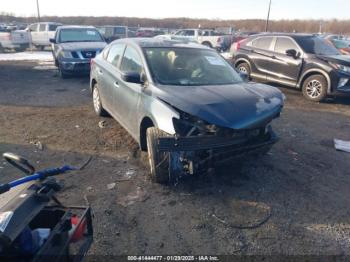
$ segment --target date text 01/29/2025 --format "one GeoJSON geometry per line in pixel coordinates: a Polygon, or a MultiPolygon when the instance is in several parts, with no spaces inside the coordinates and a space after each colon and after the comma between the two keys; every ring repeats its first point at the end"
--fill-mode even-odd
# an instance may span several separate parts
{"type": "Polygon", "coordinates": [[[129,261],[219,261],[219,258],[216,256],[128,256],[127,259],[129,261]]]}

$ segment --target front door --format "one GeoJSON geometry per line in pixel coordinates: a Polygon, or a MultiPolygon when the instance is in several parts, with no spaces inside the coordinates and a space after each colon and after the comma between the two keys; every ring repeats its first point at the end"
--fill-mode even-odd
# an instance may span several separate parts
{"type": "Polygon", "coordinates": [[[285,82],[287,84],[293,85],[297,83],[301,69],[302,65],[302,52],[298,45],[289,37],[277,37],[274,49],[274,55],[273,60],[271,64],[271,71],[269,76],[268,74],[268,80],[276,80],[281,82],[285,82]],[[294,57],[287,55],[287,50],[295,50],[298,56],[294,57]]]}
{"type": "MultiPolygon", "coordinates": [[[[118,92],[115,93],[116,97],[115,100],[120,110],[122,121],[133,135],[138,133],[138,107],[142,93],[142,84],[131,83],[125,82],[121,77],[118,82],[119,86],[118,92]]],[[[120,69],[121,73],[133,72],[141,74],[144,70],[144,68],[141,57],[138,51],[134,48],[130,46],[127,46],[123,57],[121,62],[120,69]]]]}

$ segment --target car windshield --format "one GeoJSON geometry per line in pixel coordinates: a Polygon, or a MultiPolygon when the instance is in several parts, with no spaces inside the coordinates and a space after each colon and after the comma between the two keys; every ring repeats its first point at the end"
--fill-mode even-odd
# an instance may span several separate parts
{"type": "Polygon", "coordinates": [[[72,28],[70,29],[61,29],[60,34],[60,43],[73,42],[99,42],[103,41],[103,40],[100,34],[96,29],[84,28],[72,28]]]}
{"type": "Polygon", "coordinates": [[[307,53],[319,55],[340,55],[340,53],[337,49],[324,39],[317,37],[309,36],[311,37],[305,37],[295,38],[295,39],[302,48],[307,53]]]}
{"type": "Polygon", "coordinates": [[[219,55],[214,51],[201,49],[187,48],[160,48],[145,48],[146,58],[151,71],[152,76],[155,82],[166,85],[179,85],[183,86],[202,85],[224,85],[237,83],[242,81],[238,73],[219,55]]]}

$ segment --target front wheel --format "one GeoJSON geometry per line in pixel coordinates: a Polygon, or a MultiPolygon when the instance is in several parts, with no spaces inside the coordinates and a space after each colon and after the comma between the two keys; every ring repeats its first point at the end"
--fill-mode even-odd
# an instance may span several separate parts
{"type": "Polygon", "coordinates": [[[60,65],[58,65],[58,70],[59,76],[63,79],[69,78],[68,77],[69,75],[64,71],[60,65]]]}
{"type": "Polygon", "coordinates": [[[170,179],[169,176],[169,152],[160,152],[158,148],[158,141],[160,137],[168,136],[168,135],[155,127],[147,128],[147,140],[148,156],[150,167],[150,177],[152,181],[157,183],[164,184],[168,183],[170,179]]]}
{"type": "Polygon", "coordinates": [[[325,77],[321,75],[313,75],[309,77],[303,82],[302,90],[304,97],[311,101],[315,102],[319,102],[325,99],[327,95],[327,81],[325,77]]]}

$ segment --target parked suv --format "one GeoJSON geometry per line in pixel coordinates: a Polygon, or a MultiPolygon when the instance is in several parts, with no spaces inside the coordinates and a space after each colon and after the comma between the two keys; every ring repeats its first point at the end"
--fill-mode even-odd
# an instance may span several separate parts
{"type": "Polygon", "coordinates": [[[124,26],[100,26],[102,27],[98,27],[99,32],[102,34],[105,39],[107,43],[109,43],[115,40],[128,37],[128,27],[124,26]]]}
{"type": "Polygon", "coordinates": [[[94,58],[107,44],[97,29],[91,26],[62,26],[57,29],[55,38],[51,39],[54,61],[59,70],[60,75],[63,79],[70,74],[85,73],[90,73],[90,60],[94,58]]]}
{"type": "Polygon", "coordinates": [[[236,44],[236,52],[234,64],[238,71],[245,73],[252,78],[272,82],[283,84],[301,89],[305,97],[312,101],[321,101],[329,94],[335,94],[339,92],[350,93],[350,58],[342,55],[339,51],[323,39],[315,35],[297,34],[260,34],[248,38],[236,44]]]}

